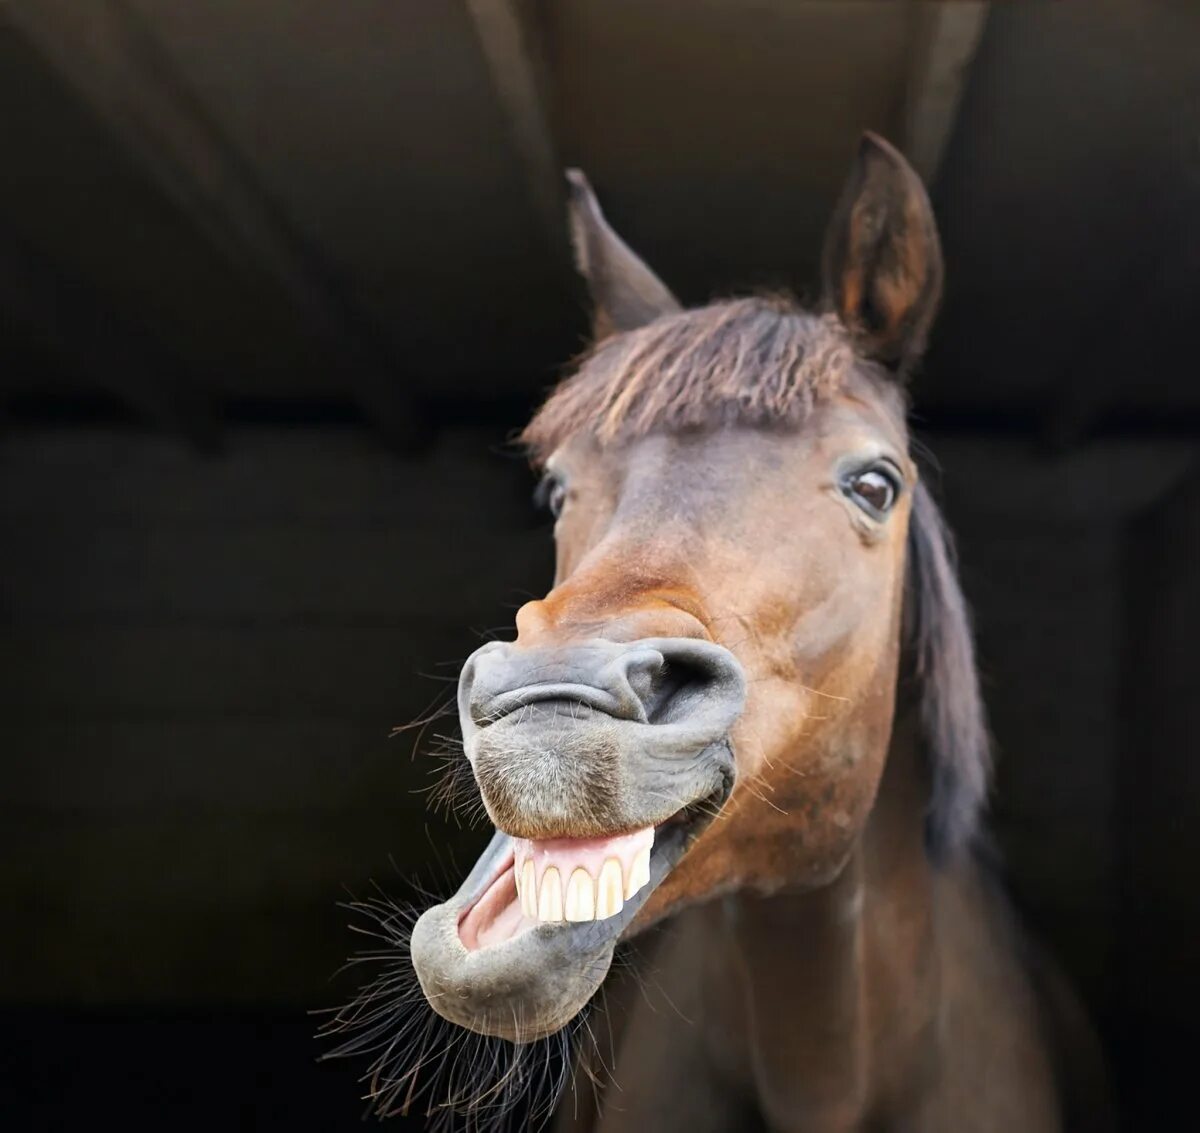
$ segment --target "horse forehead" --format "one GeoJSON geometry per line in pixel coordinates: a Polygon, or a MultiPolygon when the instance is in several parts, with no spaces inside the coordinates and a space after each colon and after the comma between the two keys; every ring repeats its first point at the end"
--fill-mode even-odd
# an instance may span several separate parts
{"type": "Polygon", "coordinates": [[[797,488],[822,479],[815,470],[827,467],[817,438],[746,430],[727,430],[715,436],[648,438],[629,453],[612,521],[608,527],[605,557],[610,559],[613,547],[620,547],[623,566],[695,584],[713,582],[713,571],[720,572],[754,551],[797,511],[809,494],[797,488]]]}
{"type": "Polygon", "coordinates": [[[654,546],[669,541],[680,551],[731,525],[755,498],[761,507],[766,487],[774,480],[783,481],[786,471],[785,451],[768,440],[738,429],[700,436],[651,436],[635,442],[625,455],[621,487],[616,505],[615,524],[631,534],[637,534],[648,555],[654,546]]]}
{"type": "Polygon", "coordinates": [[[781,469],[788,463],[802,458],[820,444],[821,436],[813,430],[805,428],[783,430],[742,425],[733,425],[719,430],[655,434],[632,442],[625,458],[626,482],[632,491],[648,484],[653,492],[665,488],[691,489],[701,493],[715,486],[729,488],[733,483],[733,474],[741,470],[754,472],[781,469]]]}
{"type": "Polygon", "coordinates": [[[827,470],[824,462],[845,450],[886,448],[903,460],[907,455],[907,437],[903,419],[897,419],[890,408],[860,397],[846,396],[815,409],[804,423],[791,427],[733,425],[720,430],[656,434],[634,441],[622,456],[627,498],[642,503],[661,502],[670,509],[710,500],[716,505],[736,495],[739,484],[759,492],[774,473],[780,473],[780,488],[795,487],[794,478],[810,467],[813,475],[822,476],[827,470]]]}

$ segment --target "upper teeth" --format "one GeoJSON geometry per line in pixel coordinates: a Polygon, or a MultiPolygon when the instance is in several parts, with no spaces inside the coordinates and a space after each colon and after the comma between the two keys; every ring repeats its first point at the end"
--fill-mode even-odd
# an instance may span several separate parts
{"type": "Polygon", "coordinates": [[[624,903],[650,881],[650,844],[641,845],[624,866],[619,856],[605,857],[594,875],[595,860],[571,860],[570,854],[561,850],[539,855],[534,844],[524,843],[518,846],[515,875],[521,908],[525,915],[542,922],[578,922],[607,919],[622,911],[624,903]],[[554,860],[534,862],[537,857],[554,860]]]}

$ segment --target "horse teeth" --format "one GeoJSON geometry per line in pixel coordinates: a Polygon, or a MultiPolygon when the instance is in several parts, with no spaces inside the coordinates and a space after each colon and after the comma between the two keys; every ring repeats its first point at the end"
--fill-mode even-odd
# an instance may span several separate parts
{"type": "Polygon", "coordinates": [[[581,922],[592,921],[595,916],[595,885],[591,876],[584,868],[575,868],[570,876],[565,894],[565,920],[573,922],[581,922]]]}
{"type": "Polygon", "coordinates": [[[559,871],[555,866],[549,866],[543,872],[538,896],[537,917],[541,922],[558,922],[563,920],[563,896],[559,871]]]}
{"type": "Polygon", "coordinates": [[[644,847],[634,858],[630,867],[623,899],[628,900],[650,880],[650,847],[644,847]]]}
{"type": "Polygon", "coordinates": [[[538,919],[536,873],[533,861],[527,859],[520,874],[520,880],[518,888],[522,911],[524,915],[532,919],[538,919]]]}
{"type": "Polygon", "coordinates": [[[600,873],[595,913],[595,920],[605,919],[619,913],[623,907],[623,878],[620,864],[615,858],[609,858],[604,863],[600,873]]]}
{"type": "Polygon", "coordinates": [[[514,879],[518,906],[527,920],[547,923],[600,921],[617,915],[631,898],[649,883],[653,827],[647,827],[629,834],[590,839],[514,840],[514,879]]]}

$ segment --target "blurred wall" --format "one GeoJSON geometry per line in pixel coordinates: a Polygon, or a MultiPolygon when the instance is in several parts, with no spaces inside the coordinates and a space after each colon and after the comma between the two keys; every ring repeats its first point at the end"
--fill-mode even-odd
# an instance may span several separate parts
{"type": "MultiPolygon", "coordinates": [[[[0,453],[0,522],[7,550],[0,562],[0,713],[6,721],[0,864],[1,1001],[88,1004],[322,1004],[328,980],[351,946],[337,903],[374,880],[403,892],[402,876],[419,871],[429,885],[445,882],[434,862],[470,839],[425,811],[438,760],[412,757],[419,731],[388,737],[447,698],[462,659],[549,577],[549,543],[534,530],[525,465],[485,433],[452,434],[422,460],[398,461],[355,431],[247,431],[219,459],[198,458],[171,440],[89,431],[15,437],[0,453]]],[[[453,717],[424,734],[454,731],[453,717]]]]}

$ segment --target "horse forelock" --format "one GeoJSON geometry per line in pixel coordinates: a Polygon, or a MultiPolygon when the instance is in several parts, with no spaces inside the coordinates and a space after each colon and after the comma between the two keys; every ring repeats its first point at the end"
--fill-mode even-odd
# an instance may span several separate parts
{"type": "Polygon", "coordinates": [[[721,302],[664,316],[641,328],[602,340],[583,358],[577,372],[557,387],[520,437],[539,464],[572,435],[586,431],[603,443],[640,437],[653,432],[713,428],[731,424],[800,426],[816,404],[843,389],[855,367],[867,365],[856,357],[847,332],[835,316],[810,313],[785,296],[758,296],[721,302]]]}
{"type": "Polygon", "coordinates": [[[928,489],[919,483],[915,489],[909,529],[905,629],[906,644],[918,686],[921,727],[931,782],[931,795],[926,820],[926,842],[931,858],[940,863],[969,848],[976,834],[988,792],[991,762],[986,718],[976,666],[969,612],[957,575],[952,538],[928,489]]]}

